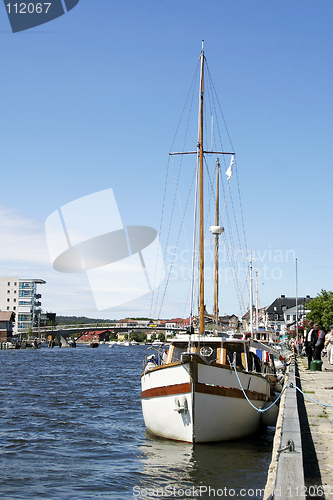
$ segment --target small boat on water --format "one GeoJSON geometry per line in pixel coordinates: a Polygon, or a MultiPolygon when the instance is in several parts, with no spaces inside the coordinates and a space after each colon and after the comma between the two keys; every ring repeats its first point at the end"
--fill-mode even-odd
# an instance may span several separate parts
{"type": "Polygon", "coordinates": [[[154,342],[153,340],[152,346],[155,347],[161,347],[165,344],[163,342],[159,340],[155,340],[154,342]]]}
{"type": "Polygon", "coordinates": [[[90,342],[90,347],[93,348],[98,348],[99,346],[99,342],[90,342]]]}
{"type": "MultiPolygon", "coordinates": [[[[264,364],[251,345],[250,339],[225,338],[206,334],[205,327],[204,268],[203,161],[205,154],[231,155],[230,170],[233,163],[233,154],[222,151],[204,151],[203,137],[204,85],[204,74],[205,58],[202,46],[200,65],[199,128],[197,150],[197,190],[196,197],[199,201],[199,315],[198,326],[193,321],[191,309],[191,324],[187,334],[179,334],[169,341],[170,346],[167,354],[148,357],[141,379],[141,398],[144,421],[148,431],[154,435],[164,438],[192,443],[214,442],[241,438],[252,434],[257,431],[261,423],[261,413],[257,410],[271,404],[273,390],[270,377],[274,375],[274,363],[264,364]]],[[[224,231],[216,219],[215,226],[211,226],[211,232],[217,237],[224,231]]],[[[217,304],[214,310],[217,316],[217,304]]]]}

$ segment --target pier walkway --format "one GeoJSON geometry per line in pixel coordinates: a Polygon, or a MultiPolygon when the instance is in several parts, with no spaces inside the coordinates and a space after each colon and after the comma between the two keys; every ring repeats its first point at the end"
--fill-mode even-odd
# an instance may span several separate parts
{"type": "Polygon", "coordinates": [[[333,405],[333,365],[328,364],[326,356],[322,358],[323,362],[322,371],[307,371],[307,358],[297,357],[299,381],[299,387],[307,397],[299,393],[298,400],[299,415],[302,441],[303,463],[305,485],[309,493],[311,491],[316,492],[316,488],[310,490],[311,486],[322,486],[326,498],[333,498],[333,408],[321,406],[310,400],[309,397],[324,404],[333,405]]]}
{"type": "Polygon", "coordinates": [[[271,464],[269,469],[264,498],[265,500],[277,498],[312,500],[319,499],[333,499],[333,408],[320,405],[314,401],[333,406],[333,365],[328,364],[327,357],[323,357],[322,371],[313,371],[307,370],[307,359],[299,356],[296,361],[293,356],[289,368],[288,379],[285,383],[296,385],[300,390],[290,387],[286,390],[281,399],[279,415],[276,427],[271,464]],[[289,451],[285,445],[292,439],[292,447],[289,451]]]}

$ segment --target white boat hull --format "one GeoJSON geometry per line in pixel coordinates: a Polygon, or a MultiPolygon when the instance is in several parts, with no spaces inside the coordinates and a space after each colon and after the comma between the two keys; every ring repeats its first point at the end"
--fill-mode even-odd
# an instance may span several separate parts
{"type": "MultiPolygon", "coordinates": [[[[259,427],[261,418],[260,413],[251,407],[241,390],[234,370],[226,366],[209,365],[198,362],[192,357],[188,362],[162,366],[154,369],[142,375],[142,390],[141,397],[144,420],[148,431],[154,435],[170,439],[192,443],[221,441],[240,438],[254,433],[259,427]]],[[[257,407],[263,407],[269,396],[270,390],[268,381],[262,376],[238,370],[238,375],[249,399],[257,407]]]]}

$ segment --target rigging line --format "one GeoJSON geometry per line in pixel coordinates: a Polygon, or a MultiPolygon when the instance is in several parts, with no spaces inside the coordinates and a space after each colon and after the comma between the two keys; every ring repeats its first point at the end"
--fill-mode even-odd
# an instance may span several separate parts
{"type": "Polygon", "coordinates": [[[174,178],[176,190],[179,206],[180,213],[181,217],[181,223],[183,227],[184,232],[185,242],[187,250],[189,249],[185,227],[184,221],[184,217],[182,211],[181,202],[179,193],[178,184],[174,167],[174,163],[173,158],[172,156],[172,165],[174,176],[174,178]]]}
{"type": "Polygon", "coordinates": [[[233,276],[233,282],[239,305],[241,308],[241,292],[240,285],[238,280],[237,271],[236,267],[235,262],[232,256],[232,248],[229,244],[228,240],[225,235],[225,232],[224,234],[224,243],[227,255],[228,262],[233,276]]]}
{"type": "MultiPolygon", "coordinates": [[[[195,88],[194,90],[195,85],[194,84],[197,79],[198,72],[200,64],[200,59],[199,59],[193,78],[190,87],[189,91],[187,95],[183,109],[174,135],[173,142],[172,140],[170,151],[172,151],[174,143],[178,134],[179,129],[184,115],[191,92],[192,92],[192,102],[195,88]]],[[[192,109],[192,104],[191,107],[192,109]]]]}
{"type": "MultiPolygon", "coordinates": [[[[246,272],[245,277],[243,288],[243,291],[241,296],[242,300],[243,310],[244,314],[246,313],[245,300],[244,295],[245,297],[245,292],[248,291],[248,285],[250,277],[249,274],[249,267],[246,272]]],[[[250,310],[250,307],[249,308],[250,310]]]]}
{"type": "MultiPolygon", "coordinates": [[[[238,241],[241,248],[243,244],[241,244],[238,230],[238,226],[234,204],[232,198],[232,193],[230,189],[231,184],[230,183],[230,178],[228,182],[227,193],[225,193],[224,184],[224,176],[221,176],[221,179],[224,195],[225,200],[224,207],[222,214],[224,214],[226,207],[228,196],[230,192],[230,197],[233,211],[234,215],[235,223],[236,230],[238,234],[238,241]]],[[[214,91],[213,83],[211,78],[210,76],[209,81],[209,83],[211,88],[213,107],[215,111],[217,109],[216,108],[214,100],[214,94],[217,94],[214,91]]],[[[219,138],[222,146],[222,143],[223,145],[221,130],[220,129],[219,122],[217,119],[217,125],[219,138]]],[[[220,112],[223,118],[226,130],[227,130],[226,124],[221,110],[220,108],[220,112]]],[[[223,160],[226,167],[226,159],[224,155],[223,160]]],[[[230,143],[231,143],[230,135],[228,132],[228,135],[230,143]]]]}
{"type": "MultiPolygon", "coordinates": [[[[162,208],[160,222],[159,231],[159,235],[161,235],[163,226],[164,216],[165,207],[166,195],[168,179],[168,174],[169,170],[168,166],[169,162],[168,162],[166,170],[164,187],[164,191],[162,201],[162,208]]],[[[155,295],[158,295],[157,296],[156,300],[158,300],[159,288],[161,287],[157,287],[158,289],[156,294],[155,293],[155,288],[153,288],[151,295],[150,313],[150,317],[152,316],[153,306],[155,295]]],[[[158,261],[156,257],[153,283],[155,284],[155,283],[158,261]]]]}
{"type": "MultiPolygon", "coordinates": [[[[193,107],[193,102],[195,91],[195,83],[197,79],[198,72],[200,65],[200,58],[194,73],[190,87],[183,108],[173,139],[171,144],[170,151],[174,150],[172,149],[179,131],[181,123],[190,98],[191,97],[185,135],[184,140],[184,144],[186,143],[186,139],[188,135],[189,124],[190,122],[191,111],[193,107]]],[[[174,199],[171,215],[169,229],[167,237],[166,247],[165,252],[168,245],[170,234],[171,227],[171,223],[173,218],[175,198],[174,199]]],[[[154,295],[157,295],[155,300],[155,307],[154,312],[156,309],[159,298],[160,287],[157,288],[157,294],[153,293],[152,297],[151,306],[151,312],[154,299],[154,295]]],[[[179,171],[178,179],[179,181],[182,166],[183,158],[182,158],[179,171]]],[[[163,200],[163,204],[165,202],[166,188],[166,183],[165,188],[163,200]]],[[[160,235],[161,233],[162,225],[160,227],[160,235]]],[[[156,267],[157,265],[157,259],[156,261],[156,267]]],[[[168,173],[168,167],[167,170],[168,173]]]]}
{"type": "MultiPolygon", "coordinates": [[[[227,199],[230,192],[230,201],[233,213],[235,224],[234,224],[237,235],[240,251],[243,247],[240,236],[239,229],[232,193],[231,189],[230,191],[231,184],[229,179],[227,193],[225,193],[224,186],[224,176],[221,176],[222,188],[223,186],[223,192],[225,196],[225,201],[222,216],[222,221],[225,212],[227,211],[227,199]]],[[[243,211],[242,206],[242,202],[240,192],[240,185],[238,175],[237,161],[234,160],[237,184],[238,191],[239,205],[242,226],[245,251],[247,254],[247,244],[245,230],[243,211]]],[[[220,112],[222,116],[227,133],[233,150],[234,149],[232,143],[230,136],[224,117],[214,86],[212,78],[209,73],[209,83],[211,86],[211,91],[213,96],[215,95],[219,106],[220,112]]],[[[217,126],[218,134],[222,144],[221,132],[219,122],[217,119],[217,126]]],[[[245,274],[246,274],[245,262],[243,260],[242,264],[245,274]]],[[[226,158],[223,156],[223,160],[226,168],[226,158]]],[[[241,301],[243,301],[243,293],[241,296],[241,301]]],[[[230,231],[232,226],[229,226],[230,231]]],[[[239,303],[240,307],[241,307],[241,302],[239,303]]]]}
{"type": "MultiPolygon", "coordinates": [[[[233,257],[233,253],[230,248],[228,240],[230,239],[232,247],[234,248],[233,241],[233,234],[232,227],[230,221],[229,212],[227,206],[225,206],[225,214],[229,231],[223,234],[224,238],[225,246],[227,253],[228,261],[232,271],[233,271],[234,281],[234,286],[236,294],[238,299],[239,307],[242,308],[242,299],[240,283],[239,283],[237,275],[236,262],[233,257]],[[227,235],[228,232],[228,237],[227,235]]],[[[221,184],[224,198],[226,198],[225,188],[223,176],[220,176],[221,184]]]]}
{"type": "MultiPolygon", "coordinates": [[[[164,256],[164,261],[165,259],[165,253],[168,246],[171,230],[171,228],[173,217],[176,199],[176,194],[175,192],[173,199],[171,211],[169,226],[165,245],[164,256]]],[[[155,313],[157,306],[157,304],[159,299],[160,287],[158,287],[155,302],[155,307],[153,311],[152,310],[154,318],[155,317],[155,313]]],[[[169,168],[170,157],[168,157],[167,172],[169,168]]],[[[157,259],[156,261],[156,266],[157,264],[157,259]]]]}
{"type": "Polygon", "coordinates": [[[192,262],[191,277],[190,300],[190,326],[192,326],[193,309],[194,293],[194,283],[195,261],[196,237],[197,216],[198,194],[199,169],[199,158],[197,153],[196,170],[196,178],[195,193],[194,216],[193,230],[192,241],[192,262]]]}
{"type": "Polygon", "coordinates": [[[241,289],[238,277],[237,267],[236,263],[235,252],[235,247],[233,241],[233,234],[228,210],[226,210],[226,220],[229,231],[224,232],[224,239],[226,247],[228,260],[230,266],[233,272],[235,289],[238,299],[240,307],[242,300],[241,293],[241,289]],[[229,243],[230,240],[230,245],[229,243]]]}
{"type": "MultiPolygon", "coordinates": [[[[225,196],[225,200],[223,212],[224,213],[226,208],[228,196],[230,193],[230,201],[233,213],[234,221],[234,226],[237,234],[237,238],[239,245],[240,248],[242,248],[242,245],[238,228],[238,221],[237,221],[235,208],[232,195],[232,192],[230,188],[231,186],[231,179],[229,179],[228,182],[227,193],[224,192],[225,196]]],[[[221,135],[220,126],[219,128],[219,123],[217,120],[217,126],[219,133],[221,143],[222,142],[221,135]]],[[[222,175],[222,184],[224,187],[224,182],[223,177],[222,175]]],[[[236,165],[236,161],[234,158],[234,165],[236,165]]],[[[223,158],[225,165],[226,166],[225,158],[223,158]]]]}
{"type": "Polygon", "coordinates": [[[209,202],[208,203],[206,212],[205,229],[210,226],[209,220],[211,215],[210,210],[211,212],[211,200],[213,199],[214,195],[214,190],[213,183],[211,178],[209,169],[207,161],[205,155],[204,157],[204,161],[206,168],[207,175],[209,182],[207,187],[208,195],[209,202]]]}
{"type": "MultiPolygon", "coordinates": [[[[233,145],[227,125],[221,107],[216,90],[214,84],[209,68],[207,62],[206,65],[206,69],[208,77],[218,104],[220,111],[224,124],[232,149],[235,150],[233,145]]],[[[242,221],[244,242],[246,250],[247,250],[247,242],[245,229],[244,218],[241,196],[239,179],[238,176],[238,170],[235,165],[236,176],[238,189],[239,201],[242,221]]]]}
{"type": "MultiPolygon", "coordinates": [[[[174,253],[170,266],[169,271],[166,282],[162,298],[158,315],[160,318],[161,311],[164,301],[167,289],[170,279],[170,277],[174,262],[175,255],[174,253]]],[[[188,207],[190,196],[191,193],[196,172],[194,172],[190,186],[190,188],[187,199],[184,211],[184,217],[185,215],[188,207]]],[[[180,226],[177,237],[176,243],[176,247],[177,249],[182,229],[182,224],[180,224],[180,226]]]]}

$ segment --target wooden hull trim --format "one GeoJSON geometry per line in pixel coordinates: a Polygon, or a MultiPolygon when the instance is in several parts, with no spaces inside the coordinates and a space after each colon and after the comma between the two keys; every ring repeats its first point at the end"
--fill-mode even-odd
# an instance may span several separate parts
{"type": "MultiPolygon", "coordinates": [[[[165,386],[148,389],[141,392],[141,399],[143,399],[173,395],[177,395],[191,393],[191,383],[184,383],[182,384],[177,384],[169,386],[165,386]]],[[[195,392],[203,394],[207,394],[226,397],[237,398],[245,398],[245,397],[241,389],[218,386],[196,383],[195,386],[195,392]]],[[[246,390],[246,395],[250,400],[263,401],[268,401],[268,396],[254,391],[246,390]]]]}

